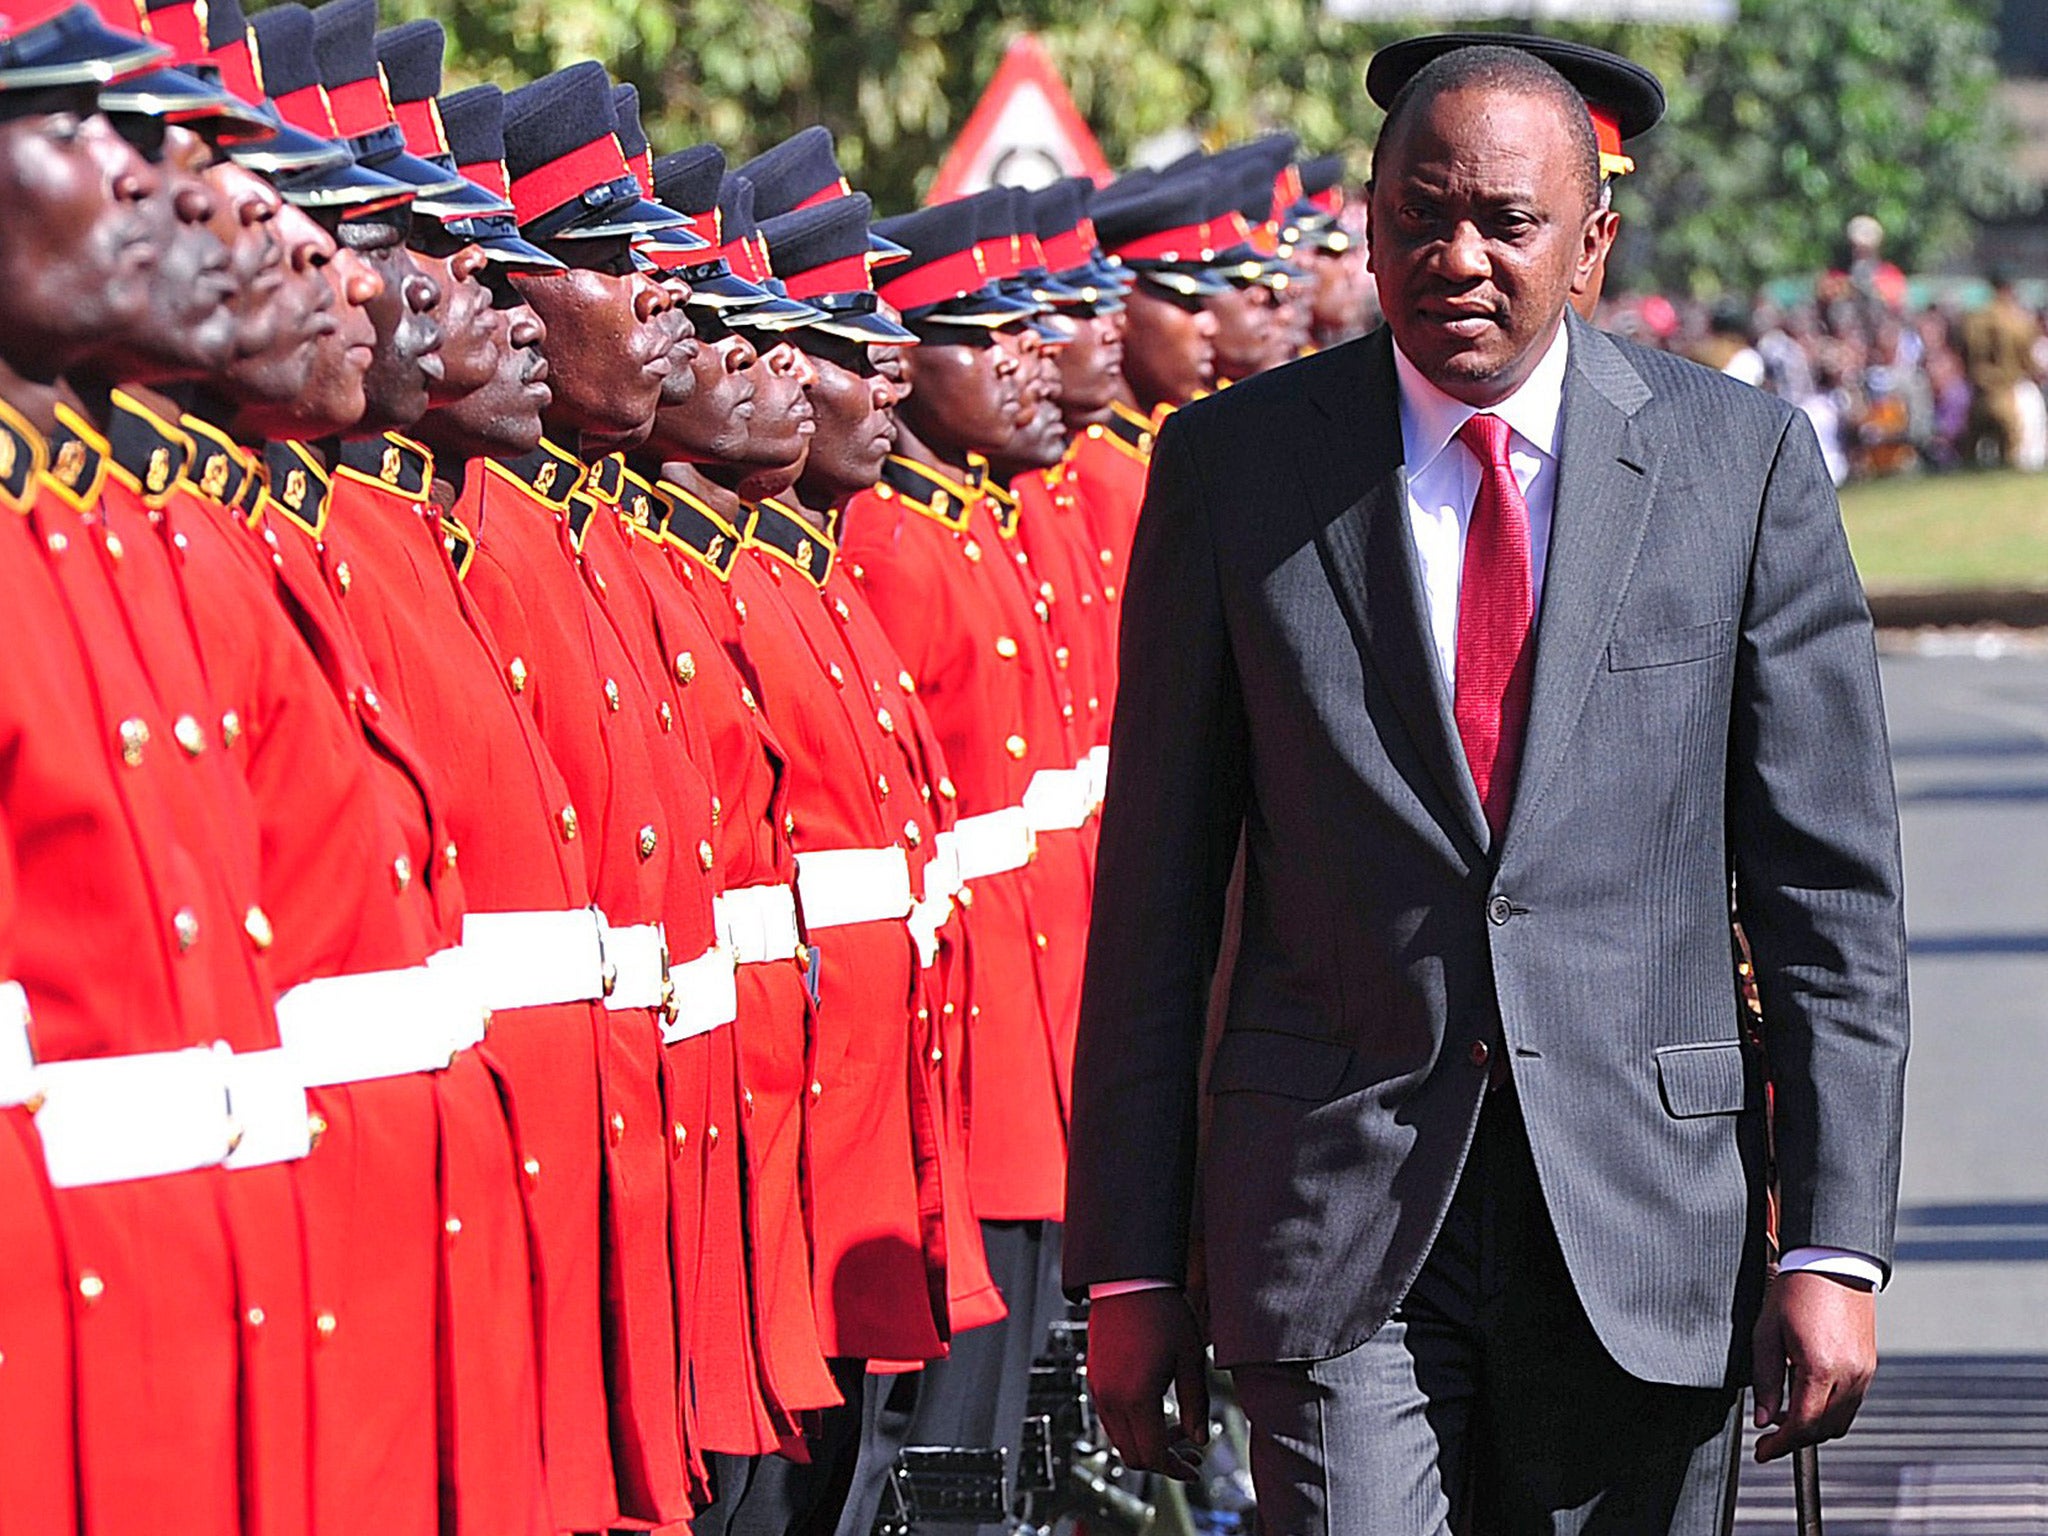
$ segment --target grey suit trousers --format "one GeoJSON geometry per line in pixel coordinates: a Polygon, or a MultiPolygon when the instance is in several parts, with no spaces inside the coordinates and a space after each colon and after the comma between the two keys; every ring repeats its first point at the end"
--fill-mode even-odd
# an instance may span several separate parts
{"type": "Polygon", "coordinates": [[[1364,1343],[1332,1359],[1238,1366],[1233,1375],[1252,1428],[1252,1458],[1263,1536],[1434,1536],[1453,1529],[1484,1536],[1716,1536],[1724,1530],[1740,1443],[1737,1390],[1654,1385],[1627,1375],[1601,1346],[1576,1295],[1545,1206],[1512,1086],[1488,1094],[1474,1144],[1445,1220],[1417,1279],[1391,1319],[1364,1343]]]}

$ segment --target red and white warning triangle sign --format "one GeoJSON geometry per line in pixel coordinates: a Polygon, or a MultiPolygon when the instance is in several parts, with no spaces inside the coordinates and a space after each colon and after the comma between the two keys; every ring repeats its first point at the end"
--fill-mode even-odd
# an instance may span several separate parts
{"type": "Polygon", "coordinates": [[[997,184],[1037,187],[1070,175],[1088,175],[1099,183],[1108,180],[1111,171],[1096,139],[1081,116],[1043,45],[1031,34],[1021,34],[1011,42],[1000,65],[941,166],[927,199],[931,204],[949,201],[997,184]]]}

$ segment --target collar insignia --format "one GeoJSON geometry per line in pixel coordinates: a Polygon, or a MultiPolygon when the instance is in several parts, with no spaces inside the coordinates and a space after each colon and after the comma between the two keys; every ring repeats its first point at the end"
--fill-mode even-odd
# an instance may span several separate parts
{"type": "Polygon", "coordinates": [[[823,533],[813,528],[789,507],[770,499],[752,506],[745,533],[745,542],[751,547],[761,549],[806,577],[815,586],[822,589],[828,579],[837,549],[823,533]]]}
{"type": "Polygon", "coordinates": [[[48,439],[48,460],[44,475],[45,482],[79,513],[93,509],[108,470],[108,444],[93,428],[67,406],[60,404],[55,408],[60,424],[48,439]]]}
{"type": "Polygon", "coordinates": [[[567,511],[570,496],[578,487],[583,475],[583,465],[575,458],[544,439],[533,453],[516,458],[487,460],[490,465],[517,480],[537,499],[557,511],[567,511]]]}
{"type": "Polygon", "coordinates": [[[654,491],[657,502],[662,505],[662,536],[722,580],[728,579],[742,544],[741,534],[705,502],[680,486],[664,483],[654,491]]]}
{"type": "Polygon", "coordinates": [[[345,440],[340,444],[336,458],[336,471],[389,490],[415,501],[425,499],[430,492],[433,464],[432,452],[422,445],[391,432],[377,438],[345,440]]]}
{"type": "Polygon", "coordinates": [[[18,512],[26,511],[31,499],[36,476],[46,469],[43,439],[28,422],[4,402],[0,402],[0,503],[18,512]]]}
{"type": "Polygon", "coordinates": [[[271,487],[271,503],[305,534],[316,539],[322,537],[328,513],[331,477],[310,450],[296,441],[273,441],[265,444],[264,454],[271,487]]]}

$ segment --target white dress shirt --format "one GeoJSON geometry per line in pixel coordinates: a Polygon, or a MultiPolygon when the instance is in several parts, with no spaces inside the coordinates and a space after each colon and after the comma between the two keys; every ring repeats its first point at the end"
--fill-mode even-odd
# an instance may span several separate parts
{"type": "MultiPolygon", "coordinates": [[[[1460,402],[1430,383],[1396,345],[1394,351],[1406,485],[1408,520],[1418,563],[1429,628],[1447,699],[1455,696],[1457,630],[1465,538],[1485,466],[1455,435],[1479,408],[1460,402]]],[[[1559,434],[1569,347],[1567,327],[1561,325],[1537,366],[1513,394],[1487,409],[1510,426],[1509,462],[1529,508],[1532,611],[1539,623],[1558,476],[1559,434]]],[[[1802,1247],[1781,1256],[1780,1273],[1811,1269],[1876,1286],[1884,1279],[1881,1265],[1865,1254],[1824,1247],[1802,1247]]],[[[1091,1285],[1091,1299],[1177,1284],[1161,1278],[1136,1278],[1091,1285]]]]}

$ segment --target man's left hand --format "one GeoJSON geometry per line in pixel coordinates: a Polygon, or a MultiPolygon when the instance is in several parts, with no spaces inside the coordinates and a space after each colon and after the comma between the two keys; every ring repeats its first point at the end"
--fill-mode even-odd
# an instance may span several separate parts
{"type": "Polygon", "coordinates": [[[1755,1426],[1769,1431],[1756,1443],[1757,1460],[1763,1463],[1847,1433],[1877,1368],[1874,1293],[1866,1286],[1817,1272],[1801,1271],[1775,1276],[1768,1287],[1753,1339],[1755,1426]]]}

